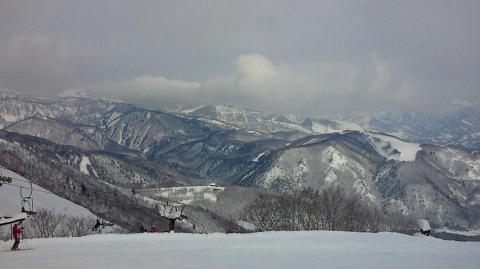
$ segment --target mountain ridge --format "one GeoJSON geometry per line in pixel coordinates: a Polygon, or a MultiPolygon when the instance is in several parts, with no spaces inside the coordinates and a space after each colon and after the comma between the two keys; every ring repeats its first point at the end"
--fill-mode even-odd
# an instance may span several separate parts
{"type": "MultiPolygon", "coordinates": [[[[4,93],[0,99],[0,122],[4,128],[0,133],[4,139],[8,139],[26,148],[21,152],[35,154],[42,152],[42,156],[55,164],[56,169],[71,169],[93,181],[104,182],[126,189],[147,188],[145,192],[155,198],[155,188],[207,185],[213,182],[227,187],[244,186],[256,191],[291,192],[306,187],[321,188],[327,184],[337,184],[386,210],[400,209],[404,212],[430,218],[434,225],[465,228],[480,227],[480,156],[476,151],[463,145],[453,146],[419,143],[393,134],[368,129],[350,130],[360,126],[342,121],[313,119],[300,116],[255,112],[220,105],[220,113],[215,106],[207,106],[176,113],[146,109],[131,104],[85,97],[70,97],[37,101],[4,93]]],[[[204,212],[202,216],[217,213],[198,207],[189,212],[204,212]]],[[[211,222],[212,230],[221,230],[219,223],[211,222]]],[[[227,215],[217,216],[225,222],[227,215]]]]}

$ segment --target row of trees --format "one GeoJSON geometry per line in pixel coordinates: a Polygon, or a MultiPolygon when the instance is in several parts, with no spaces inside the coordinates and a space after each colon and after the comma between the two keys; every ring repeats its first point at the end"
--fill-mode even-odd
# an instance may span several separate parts
{"type": "MultiPolygon", "coordinates": [[[[93,218],[68,216],[63,214],[54,212],[46,209],[40,209],[34,216],[30,217],[25,221],[22,224],[24,228],[24,238],[39,238],[62,237],[78,237],[87,235],[92,233],[92,228],[96,221],[93,218]]],[[[2,239],[7,240],[11,237],[9,230],[3,234],[2,239]]]]}
{"type": "Polygon", "coordinates": [[[86,217],[79,217],[69,216],[44,209],[40,209],[34,216],[29,218],[25,223],[25,235],[29,237],[36,238],[63,237],[80,237],[92,233],[92,228],[95,223],[94,219],[86,217]]]}
{"type": "Polygon", "coordinates": [[[268,194],[262,195],[243,210],[242,217],[245,221],[252,223],[256,227],[258,231],[271,231],[326,230],[357,231],[366,231],[371,232],[388,231],[412,234],[415,229],[415,220],[413,217],[404,215],[400,212],[384,212],[378,207],[363,199],[357,194],[349,194],[342,188],[334,185],[330,185],[320,190],[315,190],[310,188],[291,194],[278,195],[268,194]]]}

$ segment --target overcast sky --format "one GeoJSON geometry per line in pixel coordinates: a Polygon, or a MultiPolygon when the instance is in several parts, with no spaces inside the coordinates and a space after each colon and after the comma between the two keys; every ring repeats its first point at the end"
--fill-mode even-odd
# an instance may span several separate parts
{"type": "Polygon", "coordinates": [[[447,0],[391,1],[386,0],[318,1],[243,0],[239,1],[177,1],[42,1],[0,0],[0,88],[39,96],[56,95],[68,89],[80,89],[96,95],[111,96],[155,107],[166,103],[193,105],[209,103],[222,103],[265,111],[286,112],[310,115],[329,115],[386,111],[434,111],[454,101],[480,102],[480,1],[447,0]]]}

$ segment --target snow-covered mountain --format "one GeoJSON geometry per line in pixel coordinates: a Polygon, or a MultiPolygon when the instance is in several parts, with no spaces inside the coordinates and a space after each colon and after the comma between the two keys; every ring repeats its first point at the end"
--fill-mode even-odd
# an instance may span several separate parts
{"type": "Polygon", "coordinates": [[[212,130],[200,122],[195,120],[157,111],[152,111],[141,109],[132,109],[121,114],[115,111],[108,113],[105,123],[101,128],[104,129],[108,137],[119,144],[131,149],[144,153],[148,153],[167,150],[175,146],[198,139],[207,135],[212,130]]]}
{"type": "Polygon", "coordinates": [[[327,183],[338,184],[349,190],[360,194],[367,199],[386,208],[390,207],[430,219],[435,225],[466,227],[479,226],[480,200],[480,155],[458,148],[410,143],[391,136],[358,132],[348,132],[341,134],[330,134],[307,137],[278,150],[262,155],[254,167],[245,172],[237,184],[248,186],[255,186],[274,191],[287,192],[308,187],[317,188],[327,183]]]}
{"type": "MultiPolygon", "coordinates": [[[[12,164],[11,158],[23,159],[31,155],[43,162],[50,172],[66,169],[61,175],[74,174],[80,184],[85,179],[96,189],[122,190],[129,204],[138,204],[140,198],[127,193],[132,189],[144,189],[150,200],[161,196],[162,190],[155,194],[155,189],[204,185],[215,182],[223,186],[246,186],[268,191],[289,192],[306,187],[320,188],[325,184],[340,184],[350,191],[360,193],[364,198],[385,208],[393,207],[431,219],[433,224],[459,228],[478,227],[480,214],[479,154],[461,147],[426,144],[435,135],[421,132],[419,128],[434,130],[438,123],[419,120],[413,116],[396,121],[385,121],[383,125],[373,118],[356,119],[357,125],[348,121],[326,120],[251,111],[220,105],[199,107],[176,113],[149,110],[119,101],[87,97],[29,98],[3,92],[0,98],[0,123],[3,127],[0,135],[8,144],[7,148],[22,148],[0,157],[0,164],[12,164]],[[414,135],[419,138],[424,134],[426,139],[407,139],[414,135]]],[[[57,190],[58,194],[97,212],[101,211],[80,197],[60,192],[68,190],[58,185],[43,181],[35,183],[49,190],[57,190]]],[[[468,121],[473,127],[467,131],[473,132],[480,124],[465,111],[465,116],[456,122],[468,121]]],[[[208,211],[216,206],[211,205],[190,211],[203,212],[203,217],[216,213],[208,211]]],[[[221,221],[211,224],[218,232],[221,221]]],[[[125,223],[127,219],[120,218],[119,221],[125,223]]],[[[238,195],[227,191],[228,195],[238,195]]]]}
{"type": "Polygon", "coordinates": [[[34,116],[41,116],[69,121],[73,123],[79,123],[89,125],[94,125],[103,119],[105,113],[113,109],[120,110],[123,108],[128,109],[131,105],[116,101],[98,98],[74,97],[52,98],[31,98],[22,96],[7,92],[0,92],[0,126],[4,128],[12,124],[34,116]]]}
{"type": "Polygon", "coordinates": [[[134,105],[112,100],[96,98],[80,97],[47,98],[37,99],[27,98],[10,93],[1,93],[0,98],[0,127],[8,131],[30,135],[47,139],[63,145],[69,145],[85,149],[107,150],[112,151],[131,149],[140,153],[147,153],[153,150],[166,150],[173,146],[193,140],[200,136],[204,136],[209,132],[209,128],[199,121],[166,113],[138,108],[134,105]]]}
{"type": "MultiPolygon", "coordinates": [[[[156,161],[145,160],[131,155],[113,154],[108,152],[94,151],[85,151],[74,147],[55,144],[47,140],[8,132],[0,131],[0,151],[2,155],[0,159],[0,164],[25,176],[33,179],[36,184],[55,194],[65,198],[88,209],[97,215],[131,231],[139,231],[139,227],[143,225],[154,225],[161,231],[168,231],[168,220],[160,215],[158,209],[163,205],[174,202],[174,199],[151,199],[156,195],[143,195],[141,190],[155,189],[161,186],[187,186],[195,184],[196,179],[177,172],[176,170],[156,161]]],[[[229,214],[218,215],[212,208],[200,207],[196,204],[186,206],[185,210],[190,218],[185,222],[180,222],[177,231],[225,232],[229,214]]]]}
{"type": "Polygon", "coordinates": [[[343,131],[346,130],[360,130],[363,128],[354,123],[344,121],[321,119],[315,119],[295,115],[285,114],[265,113],[254,111],[241,109],[224,105],[206,105],[190,109],[182,110],[181,113],[218,126],[224,128],[241,129],[260,134],[266,134],[270,135],[281,132],[289,132],[294,131],[306,134],[319,134],[343,131]]]}
{"type": "Polygon", "coordinates": [[[425,143],[444,145],[461,145],[473,149],[480,150],[480,105],[470,104],[459,104],[438,114],[433,115],[429,115],[414,113],[385,113],[373,116],[349,117],[346,119],[356,123],[366,129],[389,133],[407,139],[425,143]]]}

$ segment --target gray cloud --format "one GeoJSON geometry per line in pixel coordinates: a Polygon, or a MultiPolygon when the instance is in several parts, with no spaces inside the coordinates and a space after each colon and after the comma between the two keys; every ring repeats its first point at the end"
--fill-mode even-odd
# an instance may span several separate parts
{"type": "MultiPolygon", "coordinates": [[[[186,81],[172,80],[159,76],[141,76],[125,81],[110,81],[94,85],[88,88],[90,94],[113,96],[154,106],[163,105],[169,102],[191,105],[223,103],[268,111],[287,112],[311,115],[340,114],[353,111],[377,112],[381,110],[390,110],[403,111],[414,108],[419,102],[411,102],[419,96],[415,83],[410,77],[398,74],[393,68],[377,57],[372,57],[370,63],[366,66],[361,67],[346,63],[323,62],[310,67],[300,66],[294,66],[283,63],[275,63],[261,54],[247,54],[237,57],[231,64],[230,72],[222,76],[214,77],[201,81],[186,81]]],[[[421,96],[430,100],[435,97],[421,96]]],[[[422,103],[429,104],[428,100],[422,103]]]]}
{"type": "Polygon", "coordinates": [[[82,88],[97,94],[114,96],[153,106],[168,103],[182,103],[192,105],[203,103],[224,103],[263,110],[282,111],[314,115],[387,110],[409,111],[413,110],[433,111],[455,99],[479,101],[480,69],[480,15],[480,2],[476,1],[329,1],[203,1],[137,1],[115,2],[73,1],[1,1],[0,17],[0,87],[38,95],[58,94],[68,88],[82,88]]]}

